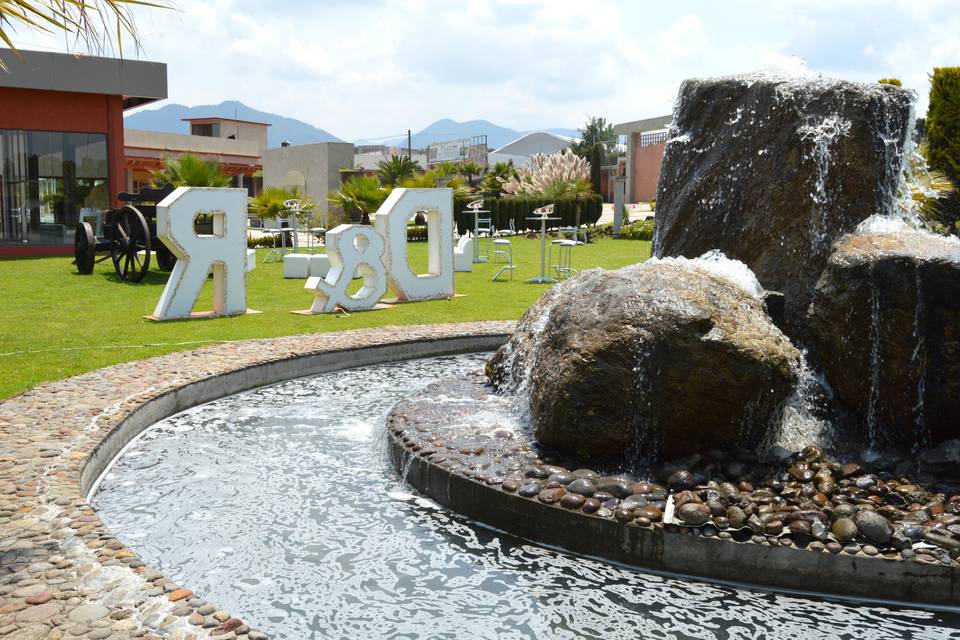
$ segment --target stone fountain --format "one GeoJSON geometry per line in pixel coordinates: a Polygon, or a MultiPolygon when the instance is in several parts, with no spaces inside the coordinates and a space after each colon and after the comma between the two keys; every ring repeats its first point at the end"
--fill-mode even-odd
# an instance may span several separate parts
{"type": "Polygon", "coordinates": [[[397,405],[388,420],[395,459],[413,484],[449,507],[511,531],[578,551],[658,569],[779,586],[957,605],[960,600],[960,498],[951,482],[960,482],[960,241],[923,231],[900,196],[914,129],[911,92],[887,85],[754,74],[682,84],[661,170],[653,259],[617,271],[591,270],[550,290],[524,315],[510,339],[488,362],[485,375],[443,382],[397,405]]]}

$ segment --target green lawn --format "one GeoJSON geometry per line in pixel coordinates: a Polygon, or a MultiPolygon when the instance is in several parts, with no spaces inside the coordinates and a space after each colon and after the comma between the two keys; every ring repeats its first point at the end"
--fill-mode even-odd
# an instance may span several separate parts
{"type": "MultiPolygon", "coordinates": [[[[96,266],[93,276],[78,275],[70,258],[0,259],[0,398],[12,396],[40,383],[59,379],[117,363],[200,346],[215,341],[260,338],[378,326],[519,318],[549,285],[526,284],[525,280],[539,273],[539,241],[516,237],[512,239],[515,263],[519,265],[512,282],[490,282],[497,267],[492,264],[475,265],[472,273],[456,273],[456,292],[466,296],[450,300],[400,304],[389,310],[330,315],[300,316],[289,311],[308,308],[314,298],[303,290],[304,280],[283,280],[281,264],[261,264],[267,250],[258,251],[258,265],[248,278],[248,306],[264,313],[236,317],[187,321],[153,322],[142,318],[153,310],[168,276],[155,270],[140,284],[118,282],[109,260],[96,266]]],[[[574,249],[574,267],[580,269],[595,267],[616,268],[647,259],[651,244],[640,241],[601,239],[574,249]]],[[[411,262],[425,272],[426,244],[410,244],[411,262]]],[[[195,310],[210,309],[211,288],[208,284],[195,310]]]]}

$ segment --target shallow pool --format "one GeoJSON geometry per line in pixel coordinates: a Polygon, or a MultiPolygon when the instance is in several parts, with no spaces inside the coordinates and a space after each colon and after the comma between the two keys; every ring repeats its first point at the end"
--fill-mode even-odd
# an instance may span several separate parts
{"type": "Polygon", "coordinates": [[[93,503],[108,526],[143,559],[183,585],[277,639],[336,638],[478,639],[629,638],[847,638],[851,640],[891,638],[958,638],[960,615],[772,594],[651,575],[545,549],[460,518],[413,494],[400,482],[385,456],[383,417],[397,399],[433,381],[481,365],[483,356],[456,356],[361,368],[296,380],[203,405],[163,421],[129,446],[104,478],[93,503]]]}

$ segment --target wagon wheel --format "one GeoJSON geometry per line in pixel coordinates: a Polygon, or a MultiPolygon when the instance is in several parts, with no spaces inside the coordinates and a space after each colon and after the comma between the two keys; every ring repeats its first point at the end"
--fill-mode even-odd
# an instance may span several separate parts
{"type": "Polygon", "coordinates": [[[151,248],[149,228],[144,217],[137,209],[128,206],[122,208],[117,214],[112,228],[111,247],[111,257],[116,273],[122,280],[130,282],[141,282],[149,269],[151,248]]]}
{"type": "Polygon", "coordinates": [[[169,272],[174,268],[177,260],[176,256],[162,243],[157,243],[155,250],[155,256],[156,254],[158,268],[162,271],[169,272]]]}
{"type": "Polygon", "coordinates": [[[79,273],[85,275],[93,273],[96,251],[96,238],[93,232],[92,226],[86,222],[81,222],[76,227],[74,243],[74,253],[76,266],[79,273]]]}

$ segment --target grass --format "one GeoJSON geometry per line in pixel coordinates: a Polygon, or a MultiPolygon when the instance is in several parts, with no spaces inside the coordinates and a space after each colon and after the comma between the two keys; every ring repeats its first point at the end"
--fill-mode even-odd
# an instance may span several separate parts
{"type": "MultiPolygon", "coordinates": [[[[151,322],[142,317],[153,312],[168,275],[154,270],[139,285],[119,282],[109,261],[97,265],[92,275],[79,275],[69,257],[0,259],[0,398],[9,397],[42,383],[67,377],[110,365],[200,346],[217,341],[251,339],[392,325],[516,319],[551,285],[528,284],[524,280],[539,274],[539,241],[517,237],[512,239],[516,269],[513,282],[490,282],[497,265],[478,264],[471,273],[456,273],[456,291],[466,297],[398,305],[388,310],[336,315],[300,316],[289,311],[308,308],[314,298],[303,290],[304,280],[283,280],[281,264],[261,264],[267,250],[259,250],[257,267],[248,277],[248,306],[263,313],[243,316],[189,321],[151,322]]],[[[617,268],[646,259],[650,253],[649,242],[601,239],[574,249],[574,268],[583,269],[592,267],[617,268]]],[[[410,260],[416,269],[426,272],[426,243],[410,244],[410,260]]],[[[212,289],[209,281],[194,310],[211,309],[212,289]]],[[[136,376],[139,365],[131,365],[130,376],[136,376]]]]}

